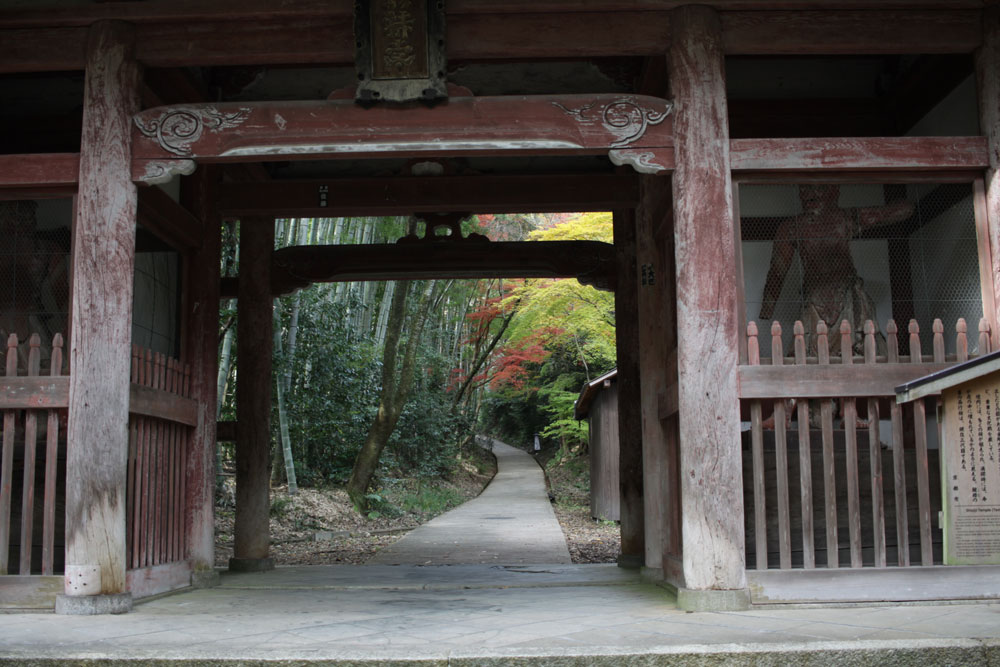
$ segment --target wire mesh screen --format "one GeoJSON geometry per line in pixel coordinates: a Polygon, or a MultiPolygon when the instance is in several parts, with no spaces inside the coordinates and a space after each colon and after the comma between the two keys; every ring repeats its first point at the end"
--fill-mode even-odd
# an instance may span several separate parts
{"type": "Polygon", "coordinates": [[[151,252],[137,251],[135,257],[132,338],[134,344],[170,356],[177,356],[179,352],[179,310],[180,284],[179,279],[180,257],[178,252],[171,250],[161,250],[151,252]]]}
{"type": "MultiPolygon", "coordinates": [[[[53,335],[59,333],[66,334],[69,308],[69,272],[70,228],[72,212],[71,200],[40,200],[0,201],[0,333],[4,344],[11,333],[17,334],[19,341],[27,341],[31,334],[37,333],[41,336],[43,353],[49,348],[53,335]]],[[[46,357],[42,362],[45,368],[47,363],[46,357]]]]}
{"type": "MultiPolygon", "coordinates": [[[[739,187],[746,315],[763,332],[770,332],[773,320],[781,323],[785,350],[790,354],[794,322],[801,319],[806,329],[807,355],[815,355],[815,325],[824,321],[833,335],[845,319],[854,333],[854,354],[863,354],[863,329],[866,319],[876,323],[879,354],[885,354],[884,330],[889,319],[894,319],[902,333],[900,354],[909,354],[907,328],[911,318],[918,322],[923,353],[931,351],[933,319],[941,318],[947,332],[954,332],[959,317],[967,321],[971,349],[976,345],[978,324],[983,312],[971,184],[743,185],[739,187]]],[[[954,335],[946,335],[950,353],[954,353],[954,335]]]]}

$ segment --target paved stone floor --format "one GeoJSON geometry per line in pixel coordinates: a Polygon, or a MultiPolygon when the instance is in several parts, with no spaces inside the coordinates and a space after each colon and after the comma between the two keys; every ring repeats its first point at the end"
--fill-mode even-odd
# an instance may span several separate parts
{"type": "Polygon", "coordinates": [[[386,564],[288,567],[265,573],[222,575],[220,587],[185,591],[137,603],[133,612],[120,616],[57,616],[53,614],[0,614],[0,664],[31,666],[57,664],[213,665],[400,664],[443,665],[552,665],[765,664],[1000,665],[1000,603],[824,608],[757,608],[743,612],[682,612],[666,590],[640,581],[637,574],[611,565],[570,565],[564,542],[550,537],[555,524],[536,464],[498,446],[501,472],[473,510],[466,506],[457,519],[447,514],[420,537],[379,559],[409,565],[386,564]],[[530,535],[518,530],[519,519],[494,519],[488,517],[520,517],[532,526],[530,535]]]}
{"type": "Polygon", "coordinates": [[[493,564],[570,563],[571,559],[563,534],[549,502],[542,471],[535,460],[525,452],[493,439],[492,450],[497,460],[497,474],[480,496],[426,523],[377,553],[370,564],[493,564]]]}
{"type": "Polygon", "coordinates": [[[326,664],[394,661],[427,664],[717,664],[722,659],[758,664],[819,663],[1000,665],[1000,603],[797,609],[755,609],[743,612],[687,613],[677,610],[668,591],[639,581],[636,575],[611,565],[556,565],[546,566],[321,566],[281,568],[266,574],[223,574],[221,587],[180,593],[137,604],[133,612],[123,616],[69,617],[50,614],[9,614],[0,616],[0,664],[46,664],[62,660],[89,664],[152,663],[159,658],[172,664],[258,664],[320,662],[326,664]]]}

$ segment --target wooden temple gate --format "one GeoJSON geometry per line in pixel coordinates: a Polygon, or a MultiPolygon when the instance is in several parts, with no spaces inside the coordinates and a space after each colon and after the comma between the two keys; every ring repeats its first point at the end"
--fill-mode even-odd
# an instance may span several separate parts
{"type": "MultiPolygon", "coordinates": [[[[0,71],[11,74],[83,70],[82,117],[76,146],[53,153],[33,146],[0,156],[0,193],[8,200],[74,196],[69,372],[53,404],[27,405],[15,396],[28,378],[4,381],[4,419],[39,422],[37,411],[67,409],[65,591],[56,608],[68,614],[94,608],[124,612],[134,597],[190,583],[210,584],[214,553],[212,500],[217,310],[221,293],[219,224],[224,215],[240,217],[242,273],[234,290],[239,298],[239,345],[248,347],[237,391],[237,519],[233,568],[265,569],[268,560],[267,483],[271,296],[310,281],[334,279],[334,249],[308,269],[306,254],[272,255],[274,217],[336,214],[613,209],[616,245],[597,267],[542,254],[527,261],[502,248],[479,267],[459,245],[405,266],[386,249],[376,266],[340,277],[463,275],[502,271],[502,275],[597,275],[617,289],[623,564],[641,566],[649,577],[676,589],[684,609],[738,609],[749,605],[756,570],[775,555],[782,575],[795,565],[800,536],[803,563],[817,564],[818,545],[846,544],[852,566],[865,564],[861,487],[878,485],[880,464],[870,448],[871,468],[856,467],[864,442],[851,418],[858,408],[900,417],[884,400],[889,384],[947,362],[934,346],[931,361],[863,355],[832,353],[804,363],[774,342],[768,364],[747,332],[735,180],[804,183],[959,181],[974,184],[985,335],[996,348],[1000,247],[1000,10],[969,0],[956,10],[927,3],[873,2],[860,11],[833,2],[778,11],[788,3],[714,2],[649,9],[648,3],[458,3],[449,10],[448,56],[462,61],[524,59],[644,57],[641,75],[628,92],[470,96],[456,93],[437,107],[360,107],[336,94],[327,100],[211,103],[183,68],[352,62],[351,3],[292,2],[276,10],[209,2],[197,8],[157,1],[0,12],[0,71]],[[979,135],[812,138],[759,134],[732,138],[726,84],[727,56],[850,54],[977,54],[979,135]],[[130,350],[136,221],[147,203],[146,224],[184,255],[179,362],[138,361],[130,350]],[[583,159],[600,170],[424,175],[275,179],[260,163],[470,160],[478,157],[583,159]],[[811,443],[790,457],[785,412],[790,398],[803,425],[818,411],[820,457],[837,447],[829,435],[831,403],[844,405],[846,531],[831,513],[822,530],[840,530],[825,543],[792,524],[794,506],[802,523],[841,500],[820,495],[811,443]],[[749,411],[753,493],[745,494],[741,401],[749,411]],[[773,451],[762,427],[762,402],[774,405],[773,451]],[[172,181],[182,186],[172,197],[149,185],[172,181]],[[752,548],[746,553],[745,515],[753,516],[752,548]],[[798,465],[801,494],[792,490],[798,465]],[[813,512],[801,496],[811,489],[813,512]]],[[[895,487],[895,529],[918,508],[896,545],[917,530],[921,563],[933,560],[929,473],[895,487]]],[[[865,494],[872,501],[872,565],[889,564],[888,540],[879,529],[879,493],[865,494]]],[[[894,451],[912,452],[924,472],[918,408],[913,439],[894,451]]],[[[3,474],[13,476],[5,427],[3,474]]]]}

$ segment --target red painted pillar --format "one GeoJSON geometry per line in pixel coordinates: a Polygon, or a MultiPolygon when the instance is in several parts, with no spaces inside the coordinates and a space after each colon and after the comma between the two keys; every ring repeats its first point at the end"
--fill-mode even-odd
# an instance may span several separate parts
{"type": "Polygon", "coordinates": [[[139,104],[140,69],[134,58],[134,32],[129,24],[106,21],[92,25],[88,41],[79,180],[72,253],[72,294],[66,500],[66,594],[57,598],[57,613],[118,613],[131,609],[131,596],[126,589],[126,482],[132,305],[137,192],[131,180],[131,122],[139,104]]]}
{"type": "Polygon", "coordinates": [[[270,288],[270,264],[274,241],[274,220],[264,218],[243,218],[240,224],[239,240],[240,262],[238,285],[237,338],[238,371],[236,392],[237,410],[236,441],[236,502],[234,536],[234,555],[229,564],[230,571],[258,571],[272,569],[274,565],[269,553],[270,421],[272,387],[272,298],[270,288]]]}
{"type": "Polygon", "coordinates": [[[188,257],[187,268],[186,358],[192,369],[192,397],[198,401],[198,423],[191,437],[186,473],[188,557],[192,566],[192,586],[201,587],[216,585],[218,576],[214,569],[214,509],[218,346],[220,282],[221,222],[215,206],[216,187],[220,176],[219,167],[201,166],[196,174],[182,182],[185,203],[203,224],[201,245],[188,257]]]}
{"type": "Polygon", "coordinates": [[[677,599],[685,608],[743,608],[749,604],[745,572],[742,475],[737,376],[738,352],[737,292],[741,277],[737,275],[726,93],[720,21],[716,10],[703,6],[684,6],[672,12],[668,72],[673,97],[676,169],[673,175],[677,301],[682,562],[684,582],[677,599]]]}
{"type": "MultiPolygon", "coordinates": [[[[985,175],[985,193],[986,215],[991,251],[991,271],[993,278],[992,292],[995,306],[994,313],[1000,314],[1000,6],[993,6],[983,10],[983,41],[976,58],[977,88],[979,97],[980,125],[981,131],[988,139],[988,153],[990,163],[985,175]]],[[[994,346],[1000,345],[1000,322],[991,322],[994,346]]]]}
{"type": "Polygon", "coordinates": [[[637,275],[635,213],[630,210],[614,212],[614,242],[616,251],[617,273],[615,297],[617,362],[620,512],[621,550],[619,566],[639,569],[644,563],[643,464],[639,377],[640,372],[638,353],[639,345],[637,300],[637,275]]]}

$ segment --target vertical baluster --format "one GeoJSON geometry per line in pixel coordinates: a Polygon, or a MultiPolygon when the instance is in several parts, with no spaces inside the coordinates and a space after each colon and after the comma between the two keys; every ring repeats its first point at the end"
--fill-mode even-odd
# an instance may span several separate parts
{"type": "MultiPolygon", "coordinates": [[[[842,400],[843,406],[843,425],[845,436],[847,483],[847,493],[851,563],[851,568],[859,568],[863,566],[860,521],[860,493],[858,477],[857,438],[857,419],[856,398],[845,396],[842,400]]],[[[842,364],[853,365],[853,335],[850,324],[845,318],[840,325],[841,350],[842,364]]]]}
{"type": "MultiPolygon", "coordinates": [[[[166,560],[170,562],[174,561],[176,516],[174,512],[176,473],[176,454],[175,450],[176,426],[172,421],[165,424],[167,435],[166,441],[167,467],[166,477],[167,487],[167,499],[165,505],[165,524],[167,532],[166,539],[166,560]]],[[[176,372],[175,363],[172,358],[166,358],[167,379],[166,392],[175,393],[176,385],[176,372]]]]}
{"type": "MultiPolygon", "coordinates": [[[[5,410],[3,418],[3,435],[2,458],[0,462],[0,575],[7,575],[9,566],[10,521],[12,494],[12,476],[15,430],[15,418],[16,412],[12,410],[5,410]]],[[[8,336],[7,343],[5,377],[13,377],[17,376],[17,355],[18,337],[13,333],[8,336]]]]}
{"type": "Polygon", "coordinates": [[[956,325],[956,358],[958,363],[962,363],[968,360],[967,324],[965,318],[958,318],[956,325]]]}
{"type": "MultiPolygon", "coordinates": [[[[779,398],[774,401],[773,412],[775,443],[776,478],[778,514],[779,562],[780,569],[791,569],[790,513],[789,506],[787,441],[787,411],[785,399],[779,398]]],[[[773,366],[782,366],[784,357],[781,324],[776,321],[772,323],[771,334],[772,339],[771,352],[771,362],[773,366]]]]}
{"type": "Polygon", "coordinates": [[[986,318],[981,318],[979,324],[979,356],[985,355],[991,351],[990,332],[990,328],[986,318]]]}
{"type": "MultiPolygon", "coordinates": [[[[164,554],[166,546],[165,511],[166,480],[167,476],[166,437],[166,430],[165,425],[160,419],[156,419],[156,451],[157,469],[156,482],[157,486],[156,499],[156,535],[154,552],[157,565],[165,562],[164,554]]],[[[156,389],[164,389],[166,385],[166,369],[165,358],[162,353],[156,353],[155,361],[156,373],[156,389]]]]}
{"type": "MultiPolygon", "coordinates": [[[[143,530],[141,568],[151,565],[153,560],[154,514],[154,481],[156,467],[154,457],[155,445],[153,424],[151,420],[141,416],[144,434],[142,445],[143,457],[143,489],[142,500],[143,506],[141,516],[143,530]]],[[[155,385],[152,351],[147,348],[144,352],[144,362],[143,366],[145,374],[141,379],[142,386],[151,387],[155,385]]]]}
{"type": "MultiPolygon", "coordinates": [[[[176,423],[171,424],[172,432],[171,446],[172,452],[172,478],[171,491],[172,497],[170,505],[172,545],[171,550],[171,561],[179,561],[180,539],[180,529],[182,514],[180,507],[180,482],[182,475],[182,470],[180,466],[181,450],[181,433],[185,427],[176,423]]],[[[173,366],[173,394],[182,395],[183,387],[183,375],[180,363],[176,360],[172,360],[173,366]]]]}
{"type": "MultiPolygon", "coordinates": [[[[43,517],[42,568],[42,575],[52,575],[54,571],[54,547],[57,489],[57,472],[59,429],[59,410],[49,409],[47,415],[45,479],[43,517]]],[[[61,334],[56,334],[53,338],[49,373],[51,377],[61,376],[63,355],[63,338],[61,334]]]]}
{"type": "Polygon", "coordinates": [[[944,336],[944,327],[941,318],[935,318],[932,325],[933,337],[933,341],[932,346],[934,363],[945,363],[946,359],[944,336]]]}
{"type": "MultiPolygon", "coordinates": [[[[127,504],[127,527],[126,544],[129,552],[127,557],[128,567],[132,569],[137,568],[136,561],[138,554],[135,542],[135,538],[138,532],[136,517],[138,503],[136,495],[137,489],[136,485],[138,436],[138,417],[130,414],[129,419],[129,447],[127,469],[127,488],[126,492],[127,504]]],[[[139,346],[132,344],[132,351],[130,373],[130,383],[134,386],[138,380],[141,355],[139,346]]]]}
{"type": "MultiPolygon", "coordinates": [[[[755,529],[755,560],[757,570],[766,570],[768,566],[767,531],[765,494],[762,416],[762,408],[760,399],[755,399],[750,402],[751,426],[751,438],[753,466],[754,507],[755,529]]],[[[760,365],[760,357],[757,324],[751,320],[748,325],[748,364],[754,366],[760,365]]]]}
{"type": "MultiPolygon", "coordinates": [[[[931,537],[929,486],[925,399],[918,399],[913,401],[914,409],[914,420],[918,498],[921,551],[921,564],[925,566],[933,565],[933,555],[931,537]]],[[[922,363],[922,355],[919,334],[919,326],[915,320],[911,320],[909,326],[911,358],[911,363],[922,363]]]]}
{"type": "MultiPolygon", "coordinates": [[[[133,415],[129,418],[136,422],[136,474],[134,511],[133,524],[134,528],[133,539],[133,568],[143,567],[146,554],[145,550],[147,527],[145,518],[147,505],[146,497],[148,493],[147,475],[148,467],[148,458],[146,450],[146,439],[148,435],[145,418],[139,415],[133,415]]],[[[147,376],[144,351],[139,348],[136,363],[138,368],[136,383],[140,386],[145,386],[147,376]]]]}
{"type": "MultiPolygon", "coordinates": [[[[833,418],[834,414],[834,403],[832,399],[822,399],[820,403],[822,444],[824,473],[824,496],[826,531],[827,568],[839,568],[839,543],[837,519],[836,480],[834,449],[833,418]]],[[[818,365],[830,365],[829,353],[828,327],[821,319],[816,325],[818,365]]]]}
{"type": "MultiPolygon", "coordinates": [[[[801,499],[802,527],[803,568],[810,569],[815,567],[814,522],[813,517],[813,495],[810,432],[810,411],[808,399],[800,399],[797,403],[797,413],[801,499]]],[[[804,327],[801,321],[796,321],[793,327],[795,364],[806,365],[806,349],[804,337],[804,327]]]]}
{"type": "MultiPolygon", "coordinates": [[[[32,564],[34,503],[36,470],[37,442],[37,411],[30,409],[25,411],[24,456],[21,533],[20,575],[30,575],[32,564]]],[[[28,376],[37,377],[40,373],[40,336],[36,333],[29,337],[28,376]]]]}
{"type": "MultiPolygon", "coordinates": [[[[162,438],[161,445],[164,464],[161,482],[163,486],[161,497],[161,524],[163,532],[161,538],[161,562],[165,563],[170,561],[172,518],[170,510],[173,468],[172,463],[172,447],[173,425],[170,421],[160,420],[162,425],[162,438]]],[[[170,358],[163,354],[162,360],[163,368],[163,384],[161,388],[169,393],[172,388],[173,376],[170,358]]]]}
{"type": "MultiPolygon", "coordinates": [[[[892,439],[897,543],[897,564],[902,567],[910,565],[906,483],[905,458],[902,418],[902,407],[894,400],[890,400],[890,409],[892,432],[892,439]]],[[[898,343],[898,328],[894,320],[889,320],[886,327],[887,345],[887,360],[889,364],[899,364],[898,343]]]]}
{"type": "MultiPolygon", "coordinates": [[[[152,565],[155,560],[155,500],[157,472],[157,463],[156,456],[157,438],[156,423],[151,417],[142,417],[145,428],[146,471],[145,488],[145,507],[143,515],[146,550],[143,567],[152,565]]],[[[144,386],[149,387],[156,387],[156,376],[155,357],[152,350],[146,348],[145,352],[147,373],[144,386]]]]}
{"type": "MultiPolygon", "coordinates": [[[[883,474],[881,453],[879,411],[878,398],[869,398],[867,402],[869,428],[868,428],[870,464],[871,495],[872,499],[874,564],[878,567],[886,567],[886,546],[883,495],[883,474]]],[[[869,319],[864,326],[864,353],[866,365],[872,366],[876,365],[876,353],[875,324],[869,319]]]]}
{"type": "MultiPolygon", "coordinates": [[[[180,461],[179,466],[180,474],[179,501],[177,509],[180,517],[179,541],[180,547],[179,558],[184,559],[188,558],[187,539],[188,532],[187,511],[187,501],[186,484],[188,451],[193,429],[184,426],[180,426],[181,439],[180,444],[180,461]]],[[[183,396],[187,398],[191,397],[191,369],[189,364],[185,364],[183,370],[183,396]]]]}

